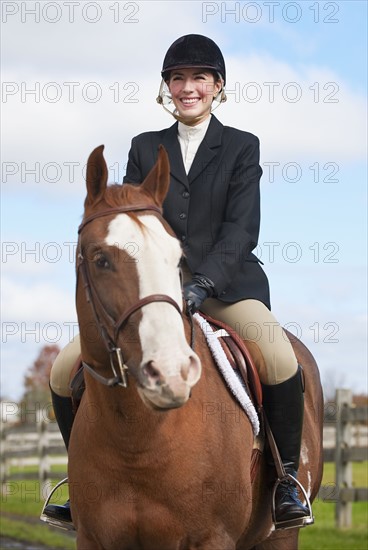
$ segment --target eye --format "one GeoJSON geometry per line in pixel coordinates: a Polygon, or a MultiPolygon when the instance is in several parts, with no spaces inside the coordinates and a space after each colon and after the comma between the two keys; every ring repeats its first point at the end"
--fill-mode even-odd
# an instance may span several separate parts
{"type": "Polygon", "coordinates": [[[100,253],[99,254],[98,253],[94,259],[94,262],[99,269],[110,269],[110,264],[107,258],[104,254],[100,253]]]}
{"type": "Polygon", "coordinates": [[[179,80],[183,79],[183,74],[179,72],[173,72],[170,79],[173,80],[179,80]]]}

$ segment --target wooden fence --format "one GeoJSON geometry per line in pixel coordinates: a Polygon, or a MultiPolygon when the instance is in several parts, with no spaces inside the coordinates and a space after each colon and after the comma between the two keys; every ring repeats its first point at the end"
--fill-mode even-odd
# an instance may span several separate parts
{"type": "Polygon", "coordinates": [[[22,425],[8,428],[2,423],[1,438],[1,454],[0,477],[3,496],[25,490],[18,484],[18,480],[33,480],[37,481],[34,493],[38,492],[41,499],[45,499],[52,487],[52,479],[61,479],[67,477],[67,453],[56,422],[52,422],[42,419],[35,425],[22,425]]]}
{"type": "MultiPolygon", "coordinates": [[[[368,460],[368,407],[352,407],[352,392],[348,390],[337,390],[335,401],[325,405],[324,444],[324,462],[335,462],[336,470],[335,483],[321,486],[318,497],[322,501],[336,503],[336,527],[349,527],[352,523],[352,502],[361,501],[368,501],[368,488],[354,487],[352,481],[352,462],[368,460]],[[334,431],[333,441],[327,444],[325,433],[334,431]],[[359,424],[358,431],[355,424],[359,424]]],[[[38,480],[39,493],[45,499],[51,487],[51,479],[60,479],[66,477],[67,454],[56,423],[42,420],[37,423],[37,432],[34,425],[9,428],[3,425],[1,440],[1,463],[0,468],[2,491],[5,495],[15,491],[17,487],[17,480],[38,480]]]]}
{"type": "Polygon", "coordinates": [[[336,528],[351,527],[352,523],[352,502],[363,501],[368,501],[368,487],[354,487],[352,480],[352,462],[368,461],[368,448],[366,436],[363,445],[357,446],[353,439],[356,434],[355,425],[360,423],[365,429],[365,434],[367,433],[368,415],[368,407],[353,407],[351,390],[337,389],[335,401],[325,407],[324,426],[335,426],[335,443],[334,448],[324,448],[324,462],[335,462],[335,482],[331,485],[322,485],[318,497],[324,501],[335,503],[335,514],[336,528]]]}

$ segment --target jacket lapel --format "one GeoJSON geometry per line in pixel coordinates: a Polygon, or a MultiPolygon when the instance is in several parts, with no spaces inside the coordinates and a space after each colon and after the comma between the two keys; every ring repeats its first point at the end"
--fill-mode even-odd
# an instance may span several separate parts
{"type": "Polygon", "coordinates": [[[169,128],[166,131],[162,142],[169,156],[170,165],[170,169],[171,175],[185,185],[189,190],[189,183],[188,179],[183,162],[181,150],[178,138],[178,124],[177,122],[169,128]]]}
{"type": "Polygon", "coordinates": [[[213,114],[210,123],[204,138],[201,143],[196,154],[188,175],[189,183],[192,183],[205,169],[216,154],[216,150],[221,144],[223,126],[213,114]]]}
{"type": "Polygon", "coordinates": [[[210,123],[204,138],[199,147],[194,159],[188,175],[186,174],[178,138],[178,123],[176,123],[166,130],[162,142],[169,155],[171,175],[183,184],[189,189],[189,184],[195,180],[205,169],[216,154],[216,150],[221,144],[223,126],[213,114],[210,123]]]}

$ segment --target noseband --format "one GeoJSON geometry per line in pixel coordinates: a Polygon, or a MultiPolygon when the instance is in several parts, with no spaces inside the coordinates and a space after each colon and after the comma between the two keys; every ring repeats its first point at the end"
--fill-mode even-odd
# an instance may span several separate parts
{"type": "MultiPolygon", "coordinates": [[[[91,279],[87,261],[82,254],[80,243],[77,258],[77,288],[78,286],[78,277],[80,272],[86,294],[86,300],[90,303],[97,326],[98,326],[105,345],[110,357],[110,365],[115,377],[107,378],[100,375],[88,364],[82,361],[83,367],[97,380],[107,386],[112,387],[118,385],[126,388],[128,384],[127,374],[128,368],[124,361],[121,348],[116,345],[119,332],[132,314],[148,304],[156,302],[165,302],[171,304],[182,316],[182,312],[176,301],[169,296],[164,294],[154,294],[144,297],[128,308],[116,321],[107,311],[91,279]],[[100,310],[108,322],[108,326],[102,322],[99,312],[100,310]],[[117,362],[118,372],[115,366],[115,357],[117,362]],[[110,335],[111,330],[113,334],[112,338],[110,335]]],[[[116,213],[123,213],[152,210],[162,215],[162,210],[156,205],[130,205],[107,209],[93,214],[84,219],[78,229],[79,236],[87,224],[98,218],[110,215],[116,213]]]]}

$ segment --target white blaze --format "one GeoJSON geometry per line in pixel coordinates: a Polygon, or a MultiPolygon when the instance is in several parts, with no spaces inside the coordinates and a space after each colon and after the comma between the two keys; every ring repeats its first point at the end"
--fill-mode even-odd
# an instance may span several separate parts
{"type": "MultiPolygon", "coordinates": [[[[301,461],[305,467],[309,464],[309,454],[308,449],[304,441],[302,443],[300,457],[301,461]]],[[[308,485],[305,489],[309,498],[311,496],[312,480],[311,474],[310,470],[307,470],[307,473],[308,485]]]]}
{"type": "MultiPolygon", "coordinates": [[[[135,264],[138,274],[139,298],[143,298],[152,294],[167,294],[182,308],[182,295],[179,277],[178,266],[181,256],[181,248],[177,239],[168,234],[161,222],[154,215],[146,215],[139,218],[143,228],[126,214],[119,214],[110,222],[105,242],[111,246],[116,246],[130,255],[135,264]]],[[[186,353],[188,346],[184,337],[183,324],[178,311],[170,304],[163,302],[154,302],[141,308],[142,318],[139,328],[139,332],[143,353],[143,361],[169,359],[168,369],[175,371],[165,373],[169,376],[177,374],[175,370],[175,358],[181,353],[186,353]]]]}

